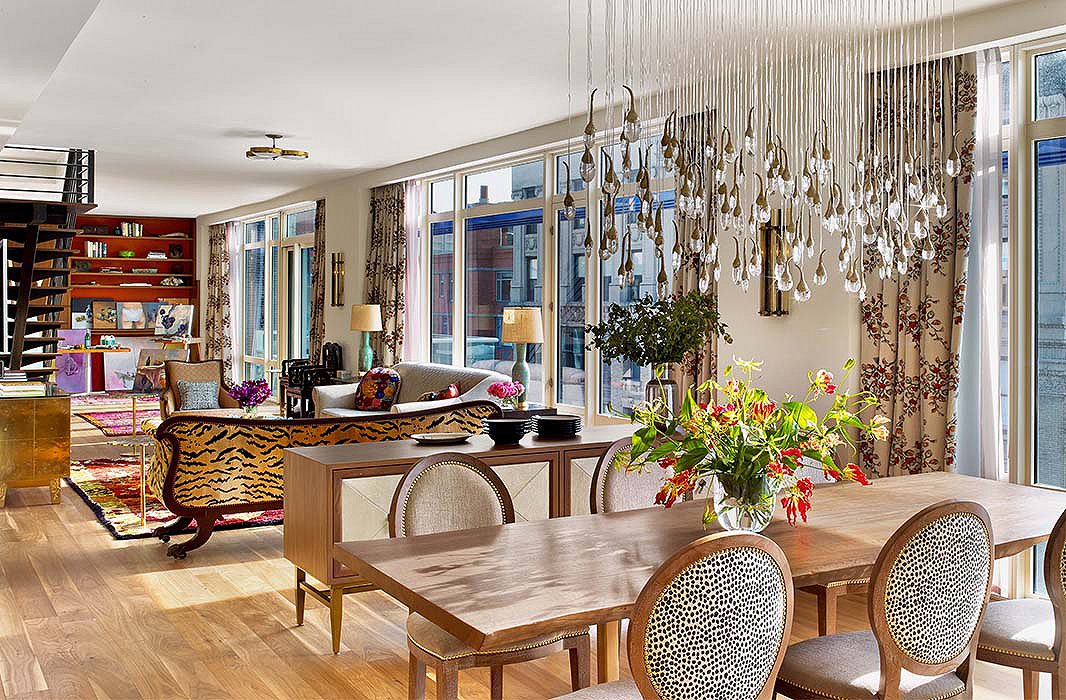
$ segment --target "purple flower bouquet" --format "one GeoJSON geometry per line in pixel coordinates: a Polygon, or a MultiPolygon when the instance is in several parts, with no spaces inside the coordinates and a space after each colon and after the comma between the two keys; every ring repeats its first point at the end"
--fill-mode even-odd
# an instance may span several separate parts
{"type": "Polygon", "coordinates": [[[246,416],[250,417],[255,415],[259,406],[271,396],[272,392],[267,381],[263,379],[253,379],[244,381],[230,388],[227,393],[232,398],[242,407],[246,416]]]}

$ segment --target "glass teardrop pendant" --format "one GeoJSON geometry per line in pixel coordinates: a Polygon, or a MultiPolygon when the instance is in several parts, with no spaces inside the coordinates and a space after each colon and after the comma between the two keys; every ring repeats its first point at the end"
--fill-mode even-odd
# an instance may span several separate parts
{"type": "Polygon", "coordinates": [[[818,264],[813,277],[814,284],[818,286],[822,286],[826,284],[828,280],[828,275],[823,260],[826,251],[823,249],[818,258],[818,264]]]}
{"type": "Polygon", "coordinates": [[[806,282],[802,268],[799,268],[799,280],[793,292],[793,298],[798,302],[805,302],[810,300],[811,296],[811,291],[806,282]]]}

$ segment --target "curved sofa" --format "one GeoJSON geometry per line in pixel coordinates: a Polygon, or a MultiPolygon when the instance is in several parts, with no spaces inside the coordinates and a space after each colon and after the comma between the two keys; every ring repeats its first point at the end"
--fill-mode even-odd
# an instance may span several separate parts
{"type": "Polygon", "coordinates": [[[164,541],[196,520],[196,536],[168,547],[168,555],[183,559],[187,552],[202,546],[210,537],[217,519],[226,514],[272,510],[282,508],[284,449],[291,447],[384,441],[404,439],[413,433],[459,431],[480,433],[483,419],[502,415],[499,406],[489,401],[472,401],[429,410],[344,418],[323,418],[288,420],[186,415],[173,415],[162,422],[153,430],[157,445],[154,458],[146,468],[147,486],[178,519],[155,530],[154,534],[164,541]]]}

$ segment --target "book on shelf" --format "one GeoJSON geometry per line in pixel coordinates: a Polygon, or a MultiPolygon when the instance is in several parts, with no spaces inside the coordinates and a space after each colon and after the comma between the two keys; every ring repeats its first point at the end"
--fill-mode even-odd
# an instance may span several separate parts
{"type": "Polygon", "coordinates": [[[146,259],[152,260],[157,259],[167,259],[166,253],[163,251],[158,251],[155,250],[147,252],[146,259]]]}
{"type": "Polygon", "coordinates": [[[0,380],[0,397],[16,397],[45,396],[47,391],[47,385],[42,382],[32,382],[28,381],[18,382],[10,382],[6,380],[0,380]]]}
{"type": "Polygon", "coordinates": [[[134,237],[143,237],[143,225],[135,222],[120,222],[119,231],[121,236],[134,237]]]}
{"type": "Polygon", "coordinates": [[[107,243],[96,241],[86,241],[85,246],[85,257],[95,258],[100,257],[107,257],[107,243]]]}

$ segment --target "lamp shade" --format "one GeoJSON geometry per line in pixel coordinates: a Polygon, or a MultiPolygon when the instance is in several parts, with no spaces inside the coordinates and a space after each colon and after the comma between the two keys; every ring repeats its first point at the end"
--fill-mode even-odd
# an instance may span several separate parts
{"type": "Polygon", "coordinates": [[[542,315],[540,307],[505,307],[503,311],[502,330],[502,341],[508,343],[544,343],[542,315]]]}
{"type": "Polygon", "coordinates": [[[351,322],[350,329],[360,331],[382,331],[382,324],[380,306],[376,304],[358,304],[351,307],[351,322]]]}

